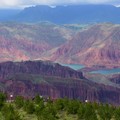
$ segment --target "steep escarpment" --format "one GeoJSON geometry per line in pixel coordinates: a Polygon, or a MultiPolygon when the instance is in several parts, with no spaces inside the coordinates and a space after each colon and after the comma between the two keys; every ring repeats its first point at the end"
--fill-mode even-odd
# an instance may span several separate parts
{"type": "Polygon", "coordinates": [[[48,51],[47,55],[47,57],[45,53],[43,56],[43,59],[48,59],[59,62],[65,63],[69,63],[84,64],[88,66],[98,65],[99,66],[105,66],[110,68],[115,67],[120,67],[120,47],[119,49],[120,43],[120,27],[119,25],[107,24],[99,24],[93,26],[88,29],[78,33],[79,34],[75,35],[71,41],[69,41],[63,45],[56,49],[48,51]]]}
{"type": "Polygon", "coordinates": [[[92,102],[96,101],[97,102],[109,103],[116,104],[120,104],[120,94],[119,89],[112,87],[102,85],[93,83],[88,81],[77,80],[71,79],[60,79],[52,77],[53,78],[47,77],[41,79],[45,81],[42,81],[35,83],[34,82],[29,80],[19,80],[19,78],[16,80],[7,80],[1,83],[6,86],[5,88],[5,92],[7,92],[9,94],[17,95],[21,95],[27,97],[33,97],[37,94],[39,94],[45,96],[49,96],[53,99],[62,98],[67,97],[71,99],[78,99],[82,101],[85,101],[86,99],[92,102]]]}
{"type": "Polygon", "coordinates": [[[85,101],[86,99],[92,102],[96,101],[97,102],[110,103],[116,105],[120,104],[120,89],[111,86],[107,86],[102,84],[98,84],[93,82],[79,79],[70,79],[51,77],[46,77],[34,76],[34,80],[31,76],[31,79],[27,80],[24,78],[22,79],[17,77],[16,79],[8,79],[0,82],[0,83],[3,88],[0,89],[2,90],[8,94],[13,94],[14,96],[19,95],[21,95],[28,98],[34,97],[37,94],[48,97],[49,96],[53,99],[62,98],[67,97],[71,99],[78,99],[82,101],[85,101]]]}
{"type": "Polygon", "coordinates": [[[64,67],[56,63],[54,63],[47,61],[46,62],[40,61],[28,61],[24,62],[8,62],[0,63],[0,77],[1,79],[5,79],[11,75],[13,75],[18,73],[25,74],[23,73],[30,74],[36,74],[44,76],[54,76],[64,78],[80,78],[82,79],[83,77],[82,72],[78,72],[67,67],[64,67]]]}
{"type": "Polygon", "coordinates": [[[8,62],[0,63],[0,90],[8,94],[8,95],[13,94],[14,96],[19,95],[21,95],[27,98],[31,98],[38,94],[45,96],[49,96],[53,99],[62,98],[67,97],[71,99],[78,99],[82,101],[88,100],[92,102],[93,101],[109,103],[116,104],[120,104],[120,88],[119,86],[115,86],[111,84],[104,84],[104,82],[96,82],[91,80],[95,77],[91,77],[83,76],[82,72],[78,72],[67,67],[64,67],[56,63],[54,63],[47,61],[46,62],[40,61],[26,61],[24,62],[8,62]]]}

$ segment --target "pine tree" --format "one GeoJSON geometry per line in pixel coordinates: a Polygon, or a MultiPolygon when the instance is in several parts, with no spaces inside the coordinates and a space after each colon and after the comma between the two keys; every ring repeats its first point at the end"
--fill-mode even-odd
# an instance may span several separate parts
{"type": "Polygon", "coordinates": [[[24,105],[24,101],[23,97],[19,96],[17,96],[15,100],[15,103],[18,108],[22,108],[24,105]]]}
{"type": "Polygon", "coordinates": [[[115,109],[114,112],[114,119],[116,120],[120,120],[120,107],[119,107],[115,109]]]}
{"type": "Polygon", "coordinates": [[[42,113],[45,107],[44,102],[42,101],[40,101],[38,105],[36,105],[35,109],[35,113],[37,117],[38,120],[41,120],[42,113]]]}
{"type": "Polygon", "coordinates": [[[39,95],[36,95],[34,100],[36,104],[39,104],[39,102],[43,101],[43,97],[42,99],[39,95]]]}
{"type": "Polygon", "coordinates": [[[35,111],[35,107],[33,102],[29,100],[26,100],[24,103],[24,110],[29,114],[33,114],[35,111]]]}
{"type": "Polygon", "coordinates": [[[99,115],[101,119],[102,120],[110,120],[113,116],[114,111],[113,111],[112,107],[111,107],[107,104],[105,105],[100,105],[98,110],[97,110],[99,115]]]}
{"type": "Polygon", "coordinates": [[[21,120],[20,116],[18,112],[14,110],[14,108],[11,104],[9,105],[4,105],[1,112],[2,112],[3,116],[4,116],[5,120],[21,120]]]}
{"type": "Polygon", "coordinates": [[[5,94],[1,93],[0,94],[0,110],[2,108],[5,102],[6,98],[5,94]]]}
{"type": "Polygon", "coordinates": [[[59,99],[57,100],[56,100],[54,104],[57,110],[60,111],[58,110],[63,110],[65,107],[63,99],[59,99]]]}
{"type": "Polygon", "coordinates": [[[80,102],[76,100],[70,100],[68,104],[67,110],[68,114],[77,114],[77,110],[78,112],[80,102]]]}

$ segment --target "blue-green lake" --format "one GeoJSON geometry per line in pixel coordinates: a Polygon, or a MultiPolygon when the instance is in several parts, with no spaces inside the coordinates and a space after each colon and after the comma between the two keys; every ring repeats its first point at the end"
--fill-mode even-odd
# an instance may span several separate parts
{"type": "MultiPolygon", "coordinates": [[[[97,73],[106,75],[109,74],[115,74],[120,73],[120,68],[116,68],[112,69],[106,69],[93,71],[90,73],[97,73]]],[[[66,66],[71,68],[75,70],[78,70],[84,68],[86,66],[79,64],[63,64],[59,63],[63,66],[66,66]]]]}
{"type": "Polygon", "coordinates": [[[86,66],[79,64],[63,64],[59,63],[63,66],[66,66],[72,68],[72,69],[77,70],[84,68],[86,66]]]}
{"type": "Polygon", "coordinates": [[[113,68],[115,69],[111,69],[101,70],[93,71],[90,73],[98,73],[106,75],[109,74],[115,74],[120,73],[120,68],[113,68]]]}

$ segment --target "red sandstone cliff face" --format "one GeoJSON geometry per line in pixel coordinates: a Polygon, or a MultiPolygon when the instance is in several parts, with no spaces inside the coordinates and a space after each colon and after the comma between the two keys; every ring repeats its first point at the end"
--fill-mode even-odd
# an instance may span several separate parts
{"type": "Polygon", "coordinates": [[[54,76],[64,78],[76,78],[81,79],[79,78],[83,79],[84,78],[82,72],[78,72],[74,70],[67,67],[64,67],[56,63],[54,63],[47,61],[46,62],[40,61],[28,61],[24,62],[8,62],[0,63],[0,77],[1,79],[5,79],[10,76],[18,73],[22,74],[26,73],[27,74],[36,74],[44,76],[54,76]]]}
{"type": "Polygon", "coordinates": [[[13,94],[14,96],[19,95],[21,95],[28,98],[34,97],[37,93],[38,94],[45,96],[49,96],[53,99],[62,98],[67,97],[71,99],[78,99],[82,101],[85,101],[86,99],[92,102],[96,101],[97,102],[110,103],[116,105],[120,104],[120,89],[119,89],[112,87],[106,86],[99,84],[97,84],[87,81],[76,80],[72,79],[72,81],[67,80],[69,81],[67,82],[63,80],[65,79],[61,79],[64,81],[60,81],[62,80],[57,78],[58,79],[53,78],[54,80],[53,82],[51,79],[51,81],[46,77],[44,80],[46,81],[41,83],[36,83],[36,84],[32,82],[25,80],[6,80],[3,82],[1,83],[4,84],[6,86],[4,90],[6,92],[9,94],[13,94]]]}
{"type": "Polygon", "coordinates": [[[120,67],[120,27],[119,25],[105,24],[100,24],[89,28],[89,29],[83,31],[78,33],[79,34],[75,35],[71,41],[69,41],[63,45],[62,44],[59,48],[49,51],[48,51],[47,55],[45,54],[43,55],[43,59],[45,59],[45,58],[50,60],[65,63],[71,63],[84,64],[88,66],[97,65],[109,67],[109,68],[114,67],[120,67]]]}
{"type": "Polygon", "coordinates": [[[96,83],[85,78],[81,72],[78,72],[67,67],[59,66],[61,65],[53,63],[46,61],[48,62],[38,61],[28,61],[24,62],[14,62],[16,63],[10,62],[0,63],[0,90],[8,93],[9,94],[13,94],[14,96],[19,95],[29,98],[33,97],[37,94],[39,94],[45,96],[49,96],[54,99],[62,97],[67,97],[73,99],[78,99],[84,102],[87,98],[89,101],[95,101],[100,102],[111,103],[116,105],[120,104],[120,89],[119,87],[115,88],[115,86],[110,86],[102,84],[96,83]]]}

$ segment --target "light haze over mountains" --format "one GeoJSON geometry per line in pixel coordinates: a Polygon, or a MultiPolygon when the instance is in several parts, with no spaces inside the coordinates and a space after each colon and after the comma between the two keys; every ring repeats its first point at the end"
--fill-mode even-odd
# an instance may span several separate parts
{"type": "Polygon", "coordinates": [[[38,5],[63,5],[78,4],[105,4],[116,5],[116,6],[120,5],[120,1],[118,0],[28,0],[30,1],[26,0],[0,0],[0,8],[18,8],[16,7],[24,8],[25,6],[38,5]]]}

